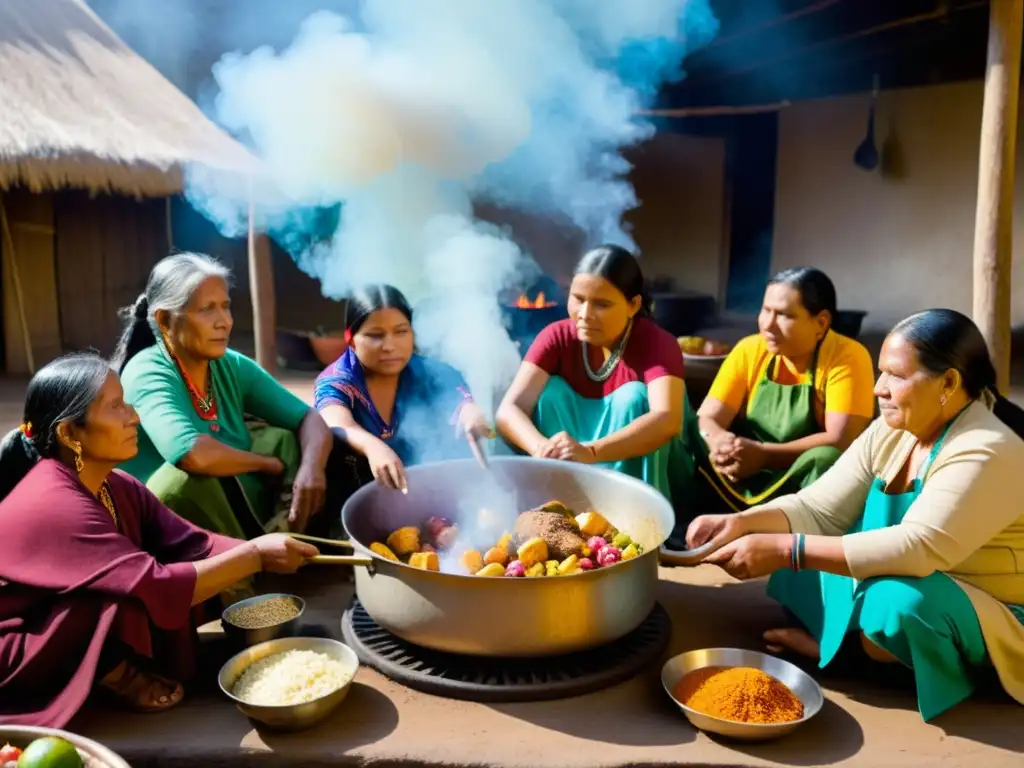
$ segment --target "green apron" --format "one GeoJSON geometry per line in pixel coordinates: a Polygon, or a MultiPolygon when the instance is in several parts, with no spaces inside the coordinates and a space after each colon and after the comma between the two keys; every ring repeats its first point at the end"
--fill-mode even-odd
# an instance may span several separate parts
{"type": "MultiPolygon", "coordinates": [[[[737,416],[730,431],[737,436],[767,444],[784,444],[821,432],[815,411],[815,378],[817,369],[819,344],[811,361],[809,382],[789,385],[775,382],[781,359],[776,356],[768,365],[743,417],[737,416]]],[[[697,442],[695,450],[699,475],[714,493],[706,495],[702,502],[714,506],[724,505],[733,511],[740,511],[778,496],[794,492],[813,483],[837,460],[842,452],[832,446],[823,446],[806,451],[798,457],[788,469],[763,469],[735,484],[722,476],[711,461],[709,448],[702,438],[697,442]]],[[[707,507],[697,511],[702,514],[708,511],[707,507]]]]}
{"type": "MultiPolygon", "coordinates": [[[[563,431],[582,443],[592,442],[621,430],[650,410],[646,385],[640,381],[629,382],[602,398],[587,398],[579,395],[563,377],[551,376],[539,398],[532,419],[541,434],[548,438],[563,431]]],[[[694,475],[693,458],[680,435],[649,454],[599,465],[642,480],[653,486],[671,501],[686,496],[686,490],[694,475]]],[[[696,428],[696,416],[684,392],[683,432],[696,428]]]]}
{"type": "MultiPolygon", "coordinates": [[[[969,697],[975,689],[974,670],[990,664],[981,627],[969,597],[953,579],[940,571],[923,578],[901,577],[878,577],[859,582],[850,577],[810,570],[776,572],[769,581],[767,594],[789,609],[819,642],[821,669],[832,661],[849,633],[859,632],[914,670],[919,710],[924,720],[929,720],[969,697]]],[[[862,515],[847,533],[875,530],[900,524],[907,511],[921,493],[924,477],[944,443],[951,421],[923,464],[909,491],[897,494],[886,493],[884,479],[874,478],[862,515]]],[[[1009,606],[1018,618],[1024,621],[1024,608],[1009,606]]]]}

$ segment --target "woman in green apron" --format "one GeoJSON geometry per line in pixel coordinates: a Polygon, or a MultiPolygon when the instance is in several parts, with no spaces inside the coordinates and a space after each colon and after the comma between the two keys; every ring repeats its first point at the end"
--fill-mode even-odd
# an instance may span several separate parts
{"type": "Polygon", "coordinates": [[[877,662],[901,663],[914,671],[920,714],[928,721],[971,695],[981,670],[994,667],[1005,690],[1024,704],[1024,551],[1024,500],[1017,491],[1024,462],[1024,413],[996,392],[994,370],[983,337],[968,317],[950,310],[929,310],[902,321],[888,336],[881,351],[877,389],[882,415],[814,486],[737,515],[708,515],[695,520],[687,533],[690,546],[712,541],[713,554],[704,559],[743,579],[772,574],[767,592],[786,607],[801,626],[765,632],[770,650],[788,649],[817,659],[824,668],[849,638],[877,662]]]}
{"type": "Polygon", "coordinates": [[[646,481],[672,500],[686,498],[685,488],[693,479],[693,464],[681,438],[685,427],[697,432],[692,410],[686,418],[687,402],[683,380],[683,358],[676,339],[653,322],[649,315],[642,273],[634,255],[616,246],[601,246],[586,254],[577,266],[568,301],[569,318],[549,325],[538,335],[497,412],[496,423],[501,436],[523,452],[536,457],[595,463],[646,481]]]}
{"type": "Polygon", "coordinates": [[[724,362],[698,414],[701,439],[694,442],[701,492],[691,505],[693,514],[717,510],[739,511],[807,486],[823,474],[869,423],[874,411],[871,357],[862,345],[830,329],[836,310],[836,292],[830,279],[817,269],[799,268],[778,273],[768,284],[758,322],[760,333],[740,341],[724,362]]]}
{"type": "MultiPolygon", "coordinates": [[[[208,531],[248,540],[266,532],[304,529],[312,517],[324,507],[328,489],[326,466],[333,447],[333,435],[319,414],[248,358],[227,347],[233,324],[228,291],[229,271],[211,258],[189,253],[167,257],[154,267],[145,291],[131,309],[114,364],[121,374],[127,402],[135,407],[141,419],[138,455],[121,467],[141,481],[166,505],[184,518],[208,531]]],[[[314,518],[323,531],[330,521],[326,516],[314,518]]]]}

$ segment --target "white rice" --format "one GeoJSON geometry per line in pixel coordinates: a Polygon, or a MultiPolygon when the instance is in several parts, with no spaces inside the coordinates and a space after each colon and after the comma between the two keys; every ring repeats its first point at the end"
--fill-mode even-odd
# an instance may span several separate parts
{"type": "Polygon", "coordinates": [[[235,697],[247,703],[265,706],[285,706],[309,702],[334,692],[346,684],[351,676],[342,663],[328,655],[306,650],[290,650],[269,656],[250,665],[239,678],[231,690],[235,697]]]}

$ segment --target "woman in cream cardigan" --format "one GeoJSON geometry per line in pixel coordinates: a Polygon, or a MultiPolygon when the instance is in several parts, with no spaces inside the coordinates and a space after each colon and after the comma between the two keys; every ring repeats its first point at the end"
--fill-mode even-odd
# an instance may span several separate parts
{"type": "Polygon", "coordinates": [[[705,558],[741,579],[772,574],[767,591],[793,614],[802,627],[769,630],[764,637],[772,651],[787,649],[818,659],[824,668],[851,634],[871,659],[881,662],[900,662],[914,670],[920,714],[928,721],[971,695],[979,669],[994,666],[1005,690],[1024,704],[1024,500],[1020,492],[1024,468],[1024,413],[996,392],[994,371],[984,339],[972,321],[960,313],[939,308],[914,315],[897,324],[882,346],[876,390],[882,415],[824,475],[808,488],[737,515],[705,515],[688,527],[688,546],[712,542],[713,553],[705,558]]]}

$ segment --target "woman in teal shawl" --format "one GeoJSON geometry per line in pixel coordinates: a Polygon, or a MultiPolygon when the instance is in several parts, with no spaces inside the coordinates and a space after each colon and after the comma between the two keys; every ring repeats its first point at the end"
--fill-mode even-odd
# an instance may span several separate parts
{"type": "Polygon", "coordinates": [[[586,254],[577,266],[568,301],[569,318],[548,325],[532,344],[497,413],[498,430],[506,440],[531,456],[599,464],[650,483],[679,507],[693,478],[693,461],[682,439],[684,429],[696,430],[696,422],[685,395],[682,354],[675,338],[651,320],[640,267],[634,255],[617,246],[601,246],[586,254]]]}

